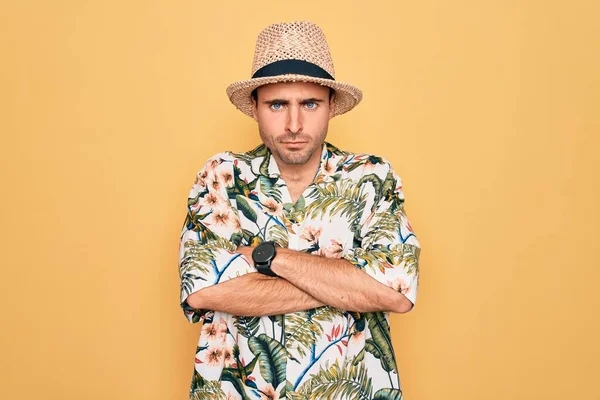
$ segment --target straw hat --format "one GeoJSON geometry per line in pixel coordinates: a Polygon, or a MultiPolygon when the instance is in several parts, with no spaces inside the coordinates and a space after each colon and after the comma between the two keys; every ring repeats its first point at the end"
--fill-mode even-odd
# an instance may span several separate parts
{"type": "Polygon", "coordinates": [[[336,81],[333,63],[325,36],[321,29],[313,23],[305,21],[273,24],[262,31],[257,39],[252,69],[252,79],[232,83],[226,90],[229,99],[237,108],[247,115],[252,116],[252,107],[251,94],[253,90],[262,85],[280,82],[313,82],[335,89],[335,101],[334,116],[346,113],[357,105],[362,100],[362,93],[360,89],[350,84],[336,81]]]}

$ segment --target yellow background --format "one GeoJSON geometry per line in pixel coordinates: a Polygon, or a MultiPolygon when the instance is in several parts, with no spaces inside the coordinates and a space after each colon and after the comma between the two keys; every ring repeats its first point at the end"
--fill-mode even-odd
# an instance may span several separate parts
{"type": "Polygon", "coordinates": [[[597,1],[443,0],[368,2],[328,1],[279,2],[83,0],[41,1],[2,1],[0,11],[0,75],[2,303],[0,395],[3,399],[186,399],[200,326],[188,324],[179,308],[177,257],[179,232],[185,216],[186,199],[195,174],[210,155],[225,150],[245,151],[259,142],[255,122],[234,109],[223,92],[231,81],[249,78],[255,39],[260,29],[273,22],[309,19],[323,26],[332,50],[338,78],[362,87],[366,98],[354,111],[331,121],[329,141],[347,150],[369,152],[387,157],[404,180],[408,214],[423,246],[419,300],[413,313],[392,317],[393,333],[406,400],[471,399],[597,399],[600,354],[598,229],[600,122],[600,6],[597,1]]]}

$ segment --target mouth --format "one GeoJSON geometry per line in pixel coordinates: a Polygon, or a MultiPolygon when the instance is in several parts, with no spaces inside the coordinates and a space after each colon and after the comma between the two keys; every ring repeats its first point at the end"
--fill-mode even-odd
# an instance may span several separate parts
{"type": "Polygon", "coordinates": [[[308,142],[300,141],[285,141],[287,142],[282,142],[283,145],[287,147],[301,147],[307,143],[308,142]]]}

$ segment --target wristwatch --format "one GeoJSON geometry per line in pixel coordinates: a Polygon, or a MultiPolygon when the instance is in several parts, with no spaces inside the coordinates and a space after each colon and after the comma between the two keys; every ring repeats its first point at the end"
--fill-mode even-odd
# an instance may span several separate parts
{"type": "Polygon", "coordinates": [[[252,254],[252,258],[255,266],[259,273],[270,276],[275,277],[279,276],[271,270],[271,264],[276,255],[276,245],[273,241],[268,241],[260,244],[253,250],[252,254]]]}

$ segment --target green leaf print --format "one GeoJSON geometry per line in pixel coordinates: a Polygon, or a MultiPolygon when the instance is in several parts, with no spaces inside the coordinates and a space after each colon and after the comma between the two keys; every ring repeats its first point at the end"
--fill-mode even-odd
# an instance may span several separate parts
{"type": "Polygon", "coordinates": [[[379,164],[383,164],[383,158],[372,155],[369,155],[368,157],[362,160],[358,161],[354,161],[347,166],[346,169],[349,172],[368,163],[374,165],[379,164]]]}
{"type": "Polygon", "coordinates": [[[309,400],[309,397],[300,393],[291,391],[287,391],[286,394],[287,397],[285,398],[288,400],[309,400]]]}
{"type": "Polygon", "coordinates": [[[389,325],[382,312],[375,312],[373,313],[368,313],[368,322],[372,338],[367,339],[365,345],[365,350],[380,360],[383,369],[388,372],[392,371],[396,371],[397,368],[389,331],[390,331],[389,325]]]}
{"type": "Polygon", "coordinates": [[[196,369],[194,369],[192,379],[190,391],[194,391],[199,389],[205,386],[206,382],[202,376],[200,375],[196,369]]]}
{"type": "Polygon", "coordinates": [[[363,361],[364,359],[365,349],[363,348],[354,358],[352,362],[353,365],[357,365],[363,361]]]}
{"type": "Polygon", "coordinates": [[[193,272],[208,273],[208,268],[206,267],[214,258],[212,250],[199,242],[193,240],[189,240],[184,243],[184,256],[180,268],[180,274],[193,272]]]}
{"type": "MultiPolygon", "coordinates": [[[[394,371],[395,364],[389,365],[389,359],[385,355],[385,349],[379,346],[373,339],[370,338],[365,340],[365,350],[370,353],[376,358],[379,359],[383,368],[387,372],[394,371]]],[[[393,357],[392,360],[393,363],[393,357]]]]}
{"type": "Polygon", "coordinates": [[[324,322],[331,322],[338,316],[343,315],[343,311],[330,306],[324,306],[312,310],[290,314],[286,318],[286,346],[297,343],[298,345],[296,350],[301,357],[305,357],[307,350],[309,353],[315,341],[315,337],[322,337],[324,334],[322,324],[324,322]]]}
{"type": "Polygon", "coordinates": [[[340,316],[344,316],[344,312],[337,308],[330,306],[323,306],[312,310],[312,320],[320,322],[332,322],[335,318],[340,316]]]}
{"type": "Polygon", "coordinates": [[[297,312],[286,316],[286,347],[296,343],[298,344],[297,349],[298,354],[302,357],[306,357],[306,351],[310,351],[314,341],[314,334],[315,332],[323,334],[323,329],[309,318],[309,314],[306,310],[301,312],[297,312]]]}
{"type": "Polygon", "coordinates": [[[268,236],[268,240],[274,241],[278,245],[283,248],[287,248],[289,243],[289,238],[288,233],[285,227],[280,225],[276,224],[269,228],[268,236]]]}
{"type": "Polygon", "coordinates": [[[247,396],[245,389],[245,382],[249,375],[251,375],[255,367],[256,362],[258,361],[258,357],[255,357],[251,362],[244,366],[240,360],[239,347],[236,343],[233,348],[233,354],[237,367],[235,368],[224,368],[221,373],[220,380],[230,382],[234,387],[243,400],[255,400],[247,396]]]}
{"type": "Polygon", "coordinates": [[[259,176],[260,189],[261,193],[265,195],[266,197],[275,199],[278,203],[282,203],[282,195],[280,190],[276,183],[278,179],[274,178],[269,178],[266,176],[259,176]]]}
{"type": "Polygon", "coordinates": [[[199,200],[202,197],[208,193],[208,190],[206,189],[201,192],[199,192],[193,197],[189,197],[187,201],[188,208],[196,204],[199,200]]]}
{"type": "Polygon", "coordinates": [[[300,393],[307,395],[309,399],[336,399],[371,400],[373,388],[371,378],[368,377],[367,370],[364,364],[356,365],[352,365],[351,361],[347,360],[340,366],[337,360],[329,367],[325,366],[320,369],[318,373],[312,375],[311,379],[301,386],[300,393]]]}
{"type": "Polygon", "coordinates": [[[236,251],[236,245],[230,241],[220,237],[203,242],[199,242],[194,240],[189,240],[184,243],[184,255],[180,267],[180,277],[185,273],[197,273],[204,274],[208,273],[208,267],[215,258],[214,251],[221,249],[225,249],[231,251],[236,251]]]}
{"type": "Polygon", "coordinates": [[[280,315],[271,315],[267,317],[273,322],[277,323],[280,327],[283,326],[284,320],[284,315],[282,314],[278,314],[280,315]]]}
{"type": "Polygon", "coordinates": [[[361,261],[359,267],[364,270],[367,267],[373,270],[384,268],[380,265],[382,260],[386,261],[390,263],[394,263],[394,257],[398,258],[400,256],[396,251],[391,250],[384,246],[375,245],[367,250],[360,248],[356,248],[354,252],[354,256],[357,260],[361,261]]]}
{"type": "MultiPolygon", "coordinates": [[[[267,148],[268,147],[264,146],[265,151],[264,158],[260,165],[259,170],[260,176],[265,176],[265,177],[269,176],[269,166],[271,157],[267,156],[267,148]]],[[[259,148],[255,149],[256,150],[259,148]]]]}
{"type": "Polygon", "coordinates": [[[246,229],[244,229],[240,232],[236,232],[232,234],[231,238],[231,242],[232,242],[237,246],[244,244],[249,245],[252,241],[254,234],[250,231],[246,229]]]}
{"type": "Polygon", "coordinates": [[[374,396],[372,400],[402,400],[402,391],[398,389],[393,389],[385,388],[377,391],[374,396]]]}
{"type": "Polygon", "coordinates": [[[294,210],[297,212],[304,212],[305,206],[305,200],[303,195],[301,195],[298,199],[294,205],[294,210]]]}
{"type": "Polygon", "coordinates": [[[301,195],[296,202],[297,203],[292,204],[291,202],[283,204],[284,216],[283,214],[284,223],[289,230],[293,222],[300,222],[304,220],[305,210],[306,203],[303,195],[301,195]]]}
{"type": "Polygon", "coordinates": [[[256,223],[257,219],[257,215],[253,208],[251,206],[243,196],[237,195],[236,198],[236,203],[237,207],[247,219],[254,223],[256,223]]]}
{"type": "Polygon", "coordinates": [[[257,355],[259,359],[260,374],[267,383],[271,383],[274,388],[278,387],[279,383],[284,382],[286,378],[286,366],[287,356],[285,348],[277,341],[261,333],[258,337],[251,337],[248,341],[248,345],[253,354],[257,355]]]}
{"type": "Polygon", "coordinates": [[[247,338],[253,337],[259,331],[260,325],[261,317],[239,316],[234,316],[233,318],[235,327],[238,329],[238,333],[243,336],[247,338]]]}
{"type": "Polygon", "coordinates": [[[231,372],[232,376],[240,379],[245,382],[248,376],[251,375],[254,370],[256,364],[259,358],[255,356],[251,362],[244,366],[240,358],[240,352],[239,347],[236,343],[232,348],[232,353],[236,363],[237,368],[227,368],[223,369],[231,372]]]}
{"type": "Polygon", "coordinates": [[[255,234],[251,231],[247,229],[243,229],[242,231],[243,235],[243,238],[246,243],[250,243],[252,238],[254,235],[255,234]]]}
{"type": "Polygon", "coordinates": [[[235,370],[228,368],[224,368],[221,374],[220,379],[222,381],[230,382],[235,389],[237,394],[241,395],[243,400],[251,400],[246,394],[244,387],[244,384],[240,378],[235,374],[235,370]]]}
{"type": "Polygon", "coordinates": [[[288,380],[286,380],[286,382],[279,394],[279,398],[282,399],[301,399],[303,398],[297,396],[300,394],[296,395],[296,391],[295,393],[293,389],[293,384],[288,380]]]}
{"type": "Polygon", "coordinates": [[[382,181],[377,175],[373,174],[363,176],[356,185],[362,188],[366,183],[370,183],[373,187],[375,194],[371,211],[378,205],[381,198],[381,193],[382,181]]]}
{"type": "Polygon", "coordinates": [[[234,387],[237,393],[241,396],[243,400],[254,400],[247,395],[245,390],[244,383],[242,380],[243,378],[240,377],[239,371],[229,368],[227,368],[222,371],[220,379],[224,381],[230,382],[234,387]]]}
{"type": "Polygon", "coordinates": [[[254,190],[256,185],[256,181],[252,181],[248,183],[241,178],[242,171],[237,166],[233,166],[234,184],[227,188],[228,199],[235,199],[236,195],[247,196],[254,190]]]}
{"type": "Polygon", "coordinates": [[[269,151],[266,145],[264,143],[259,145],[252,150],[245,153],[243,153],[248,155],[250,161],[255,158],[260,157],[265,157],[268,159],[267,155],[269,155],[269,151]]]}
{"type": "Polygon", "coordinates": [[[400,226],[399,221],[395,214],[391,213],[387,210],[385,211],[376,213],[373,219],[372,226],[376,228],[371,230],[363,237],[362,245],[365,248],[369,248],[375,244],[384,241],[393,242],[397,236],[399,227],[400,226]]]}
{"type": "Polygon", "coordinates": [[[222,389],[219,381],[203,381],[203,386],[198,387],[194,388],[194,390],[190,392],[190,400],[226,400],[226,396],[222,389]]]}
{"type": "Polygon", "coordinates": [[[214,232],[207,228],[202,222],[206,215],[211,214],[209,213],[201,215],[194,214],[190,219],[192,227],[190,231],[198,232],[199,240],[204,243],[210,240],[216,239],[217,237],[214,232]]]}
{"type": "Polygon", "coordinates": [[[419,271],[419,262],[420,248],[413,245],[407,244],[402,244],[402,251],[403,259],[405,263],[405,268],[409,275],[417,274],[418,277],[419,271]]]}
{"type": "Polygon", "coordinates": [[[363,213],[367,195],[362,193],[361,187],[356,184],[356,182],[350,179],[345,179],[338,182],[332,182],[317,185],[310,193],[308,197],[317,199],[306,208],[306,215],[315,219],[324,219],[327,214],[331,217],[337,215],[343,217],[347,217],[349,221],[356,221],[363,213]]]}
{"type": "Polygon", "coordinates": [[[393,172],[390,169],[386,175],[386,177],[383,183],[382,190],[382,192],[386,198],[387,199],[392,196],[395,191],[398,184],[397,180],[394,176],[393,172]]]}
{"type": "MultiPolygon", "coordinates": [[[[197,312],[194,312],[192,316],[192,323],[196,323],[200,322],[202,316],[203,315],[197,312]]],[[[188,293],[189,295],[189,292],[188,293]]]]}

